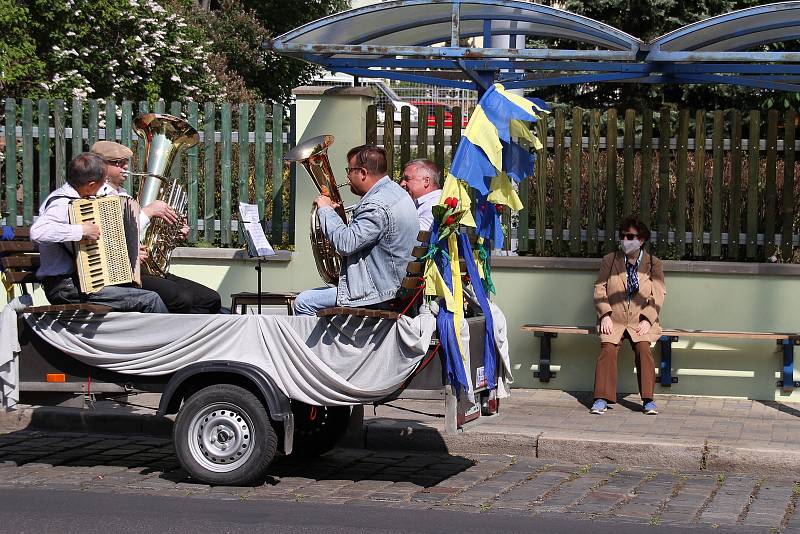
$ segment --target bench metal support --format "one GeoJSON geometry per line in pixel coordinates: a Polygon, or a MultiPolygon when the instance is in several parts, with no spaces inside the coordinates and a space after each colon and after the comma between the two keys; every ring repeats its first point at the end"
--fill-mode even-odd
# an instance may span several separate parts
{"type": "Polygon", "coordinates": [[[783,340],[778,340],[778,344],[782,345],[783,359],[782,375],[783,379],[778,381],[778,385],[783,391],[788,393],[792,392],[795,387],[800,387],[800,382],[794,382],[794,345],[800,345],[800,337],[791,337],[783,340]]]}
{"type": "Polygon", "coordinates": [[[660,385],[663,387],[670,387],[673,383],[678,381],[677,377],[673,378],[672,375],[672,343],[677,342],[679,338],[676,336],[665,336],[660,336],[659,340],[661,356],[659,367],[660,385]]]}
{"type": "Polygon", "coordinates": [[[540,338],[540,351],[539,370],[534,373],[534,377],[538,377],[540,382],[548,383],[551,378],[556,378],[556,373],[550,371],[551,357],[551,339],[557,337],[557,333],[545,332],[536,332],[535,336],[540,338]]]}

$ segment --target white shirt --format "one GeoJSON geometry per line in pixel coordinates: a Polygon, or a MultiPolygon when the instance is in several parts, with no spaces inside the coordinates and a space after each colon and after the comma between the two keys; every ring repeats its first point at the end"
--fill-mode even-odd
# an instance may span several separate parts
{"type": "Polygon", "coordinates": [[[441,195],[441,189],[436,189],[414,200],[417,210],[420,226],[420,230],[425,231],[429,231],[433,224],[433,220],[432,207],[437,204],[441,195]]]}
{"type": "Polygon", "coordinates": [[[73,274],[75,270],[75,260],[71,252],[74,242],[80,241],[83,237],[83,229],[81,224],[69,224],[68,208],[70,200],[80,198],[78,192],[67,183],[50,194],[41,206],[39,217],[30,228],[30,238],[39,245],[40,259],[40,266],[36,273],[38,279],[50,276],[68,276],[73,274]],[[51,198],[55,199],[47,203],[51,198]]]}
{"type": "MultiPolygon", "coordinates": [[[[98,192],[97,196],[114,195],[123,197],[132,198],[131,196],[124,187],[120,186],[119,189],[114,189],[107,181],[98,192]]],[[[138,225],[140,240],[143,238],[146,229],[151,219],[140,209],[138,221],[138,225]]]]}

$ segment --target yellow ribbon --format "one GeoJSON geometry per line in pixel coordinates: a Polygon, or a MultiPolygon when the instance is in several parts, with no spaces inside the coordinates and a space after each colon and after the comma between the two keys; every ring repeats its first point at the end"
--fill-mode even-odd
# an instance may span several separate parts
{"type": "Polygon", "coordinates": [[[448,237],[448,244],[451,254],[451,263],[450,261],[452,280],[454,305],[451,309],[448,305],[448,309],[453,312],[454,329],[462,358],[466,363],[466,353],[463,346],[461,336],[461,327],[464,314],[463,303],[463,291],[458,250],[458,235],[454,233],[448,237]]]}

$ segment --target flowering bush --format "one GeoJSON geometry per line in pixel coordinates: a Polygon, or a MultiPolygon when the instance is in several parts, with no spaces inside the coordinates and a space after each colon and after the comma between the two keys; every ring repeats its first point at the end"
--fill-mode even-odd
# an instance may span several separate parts
{"type": "Polygon", "coordinates": [[[209,71],[207,41],[203,32],[192,26],[164,0],[20,0],[21,7],[27,10],[28,20],[21,20],[36,43],[36,57],[45,65],[43,75],[36,85],[23,88],[11,87],[5,90],[16,96],[45,96],[61,98],[102,98],[110,96],[141,100],[172,99],[218,100],[225,97],[225,89],[209,71]]]}

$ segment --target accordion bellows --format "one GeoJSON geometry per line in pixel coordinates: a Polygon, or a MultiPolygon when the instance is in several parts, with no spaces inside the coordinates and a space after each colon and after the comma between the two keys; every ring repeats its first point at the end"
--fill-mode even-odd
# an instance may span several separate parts
{"type": "Polygon", "coordinates": [[[80,241],[77,248],[76,265],[81,292],[89,294],[99,292],[104,286],[134,283],[139,285],[138,266],[138,246],[135,207],[118,196],[111,196],[92,199],[78,199],[70,203],[69,210],[70,224],[96,223],[101,229],[100,237],[97,241],[91,242],[84,240],[80,241]],[[133,239],[129,239],[134,230],[133,239]]]}

